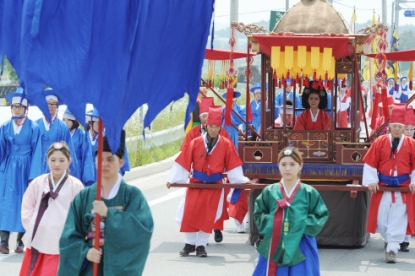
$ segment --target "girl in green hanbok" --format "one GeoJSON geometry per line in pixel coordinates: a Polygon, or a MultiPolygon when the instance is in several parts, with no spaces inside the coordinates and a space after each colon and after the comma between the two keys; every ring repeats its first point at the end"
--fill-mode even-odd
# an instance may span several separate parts
{"type": "Polygon", "coordinates": [[[311,276],[320,275],[318,252],[315,237],[322,229],[328,218],[328,211],[318,192],[312,187],[301,182],[299,177],[303,162],[301,154],[295,147],[287,147],[280,152],[278,158],[278,166],[282,177],[281,181],[265,188],[255,202],[254,219],[260,234],[263,238],[257,249],[259,253],[258,263],[253,274],[257,276],[262,275],[307,275],[311,276]]]}

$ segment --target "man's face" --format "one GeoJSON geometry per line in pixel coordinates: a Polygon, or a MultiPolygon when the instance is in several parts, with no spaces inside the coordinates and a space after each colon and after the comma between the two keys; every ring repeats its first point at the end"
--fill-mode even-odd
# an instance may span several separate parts
{"type": "Polygon", "coordinates": [[[11,106],[12,114],[17,117],[23,116],[25,112],[26,108],[25,106],[18,104],[12,104],[11,106]]]}
{"type": "Polygon", "coordinates": [[[205,114],[200,115],[200,120],[202,125],[205,126],[206,126],[206,121],[208,117],[208,113],[203,113],[205,114]]]}
{"type": "Polygon", "coordinates": [[[254,97],[256,101],[260,101],[261,99],[261,91],[257,91],[254,93],[254,97]]]}
{"type": "Polygon", "coordinates": [[[402,85],[406,85],[407,81],[406,79],[402,79],[401,82],[402,85]]]}
{"type": "MultiPolygon", "coordinates": [[[[110,152],[103,152],[102,155],[103,159],[102,166],[102,174],[103,178],[108,178],[113,177],[118,174],[119,170],[123,165],[124,163],[124,159],[120,159],[117,155],[112,155],[112,153],[110,152]]],[[[96,164],[98,164],[98,155],[96,158],[96,164]]]]}
{"type": "Polygon", "coordinates": [[[50,115],[53,116],[54,116],[57,110],[58,106],[58,102],[54,100],[48,100],[47,103],[50,115]]]}
{"type": "Polygon", "coordinates": [[[405,136],[413,138],[412,137],[414,136],[415,128],[415,127],[410,125],[406,125],[404,129],[404,134],[405,136]]]}
{"type": "Polygon", "coordinates": [[[389,80],[388,83],[389,86],[393,86],[394,85],[394,81],[393,80],[389,80]]]}
{"type": "Polygon", "coordinates": [[[220,126],[212,125],[208,125],[207,128],[208,135],[212,138],[215,138],[219,135],[221,128],[220,126]]]}
{"type": "Polygon", "coordinates": [[[287,126],[291,123],[293,115],[291,114],[284,114],[282,117],[284,121],[284,125],[287,126]]]}
{"type": "Polygon", "coordinates": [[[404,131],[404,126],[400,124],[396,124],[392,123],[392,125],[390,122],[389,126],[389,130],[392,136],[392,138],[400,138],[402,135],[404,131]]]}

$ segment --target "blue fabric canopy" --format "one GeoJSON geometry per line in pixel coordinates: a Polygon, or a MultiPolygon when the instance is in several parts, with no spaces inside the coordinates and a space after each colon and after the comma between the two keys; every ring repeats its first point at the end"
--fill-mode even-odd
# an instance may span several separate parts
{"type": "MultiPolygon", "coordinates": [[[[117,150],[121,130],[128,119],[141,105],[147,103],[149,107],[144,124],[149,125],[157,114],[172,101],[182,98],[186,92],[189,96],[188,114],[193,110],[199,89],[201,71],[213,8],[214,1],[174,0],[89,1],[81,0],[26,0],[22,12],[22,23],[19,77],[29,100],[39,106],[45,115],[49,114],[42,90],[46,84],[52,87],[62,103],[66,103],[77,118],[84,118],[86,104],[91,103],[97,108],[103,121],[111,148],[117,150]]],[[[7,38],[0,35],[3,40],[7,38]]]]}

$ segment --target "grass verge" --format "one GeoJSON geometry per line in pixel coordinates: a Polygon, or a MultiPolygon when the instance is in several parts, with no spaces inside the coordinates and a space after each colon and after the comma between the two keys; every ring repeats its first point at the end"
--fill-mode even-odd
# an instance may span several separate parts
{"type": "Polygon", "coordinates": [[[182,144],[183,139],[176,140],[177,141],[160,146],[147,149],[142,146],[141,142],[138,146],[137,150],[132,152],[129,151],[129,160],[131,168],[142,166],[163,160],[172,156],[178,153],[182,144]]]}

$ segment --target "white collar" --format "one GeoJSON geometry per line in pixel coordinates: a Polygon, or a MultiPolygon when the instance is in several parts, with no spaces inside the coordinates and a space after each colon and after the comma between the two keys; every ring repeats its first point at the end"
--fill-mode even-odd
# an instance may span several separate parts
{"type": "MultiPolygon", "coordinates": [[[[122,179],[121,173],[120,175],[118,172],[118,177],[117,181],[111,190],[111,191],[108,196],[107,200],[112,199],[117,195],[119,190],[122,179]]],[[[101,189],[101,197],[103,193],[103,192],[101,189]]]]}
{"type": "Polygon", "coordinates": [[[27,117],[26,117],[24,118],[23,118],[20,124],[21,125],[17,125],[15,121],[13,120],[12,119],[14,132],[15,135],[19,134],[25,122],[27,117]]]}
{"type": "Polygon", "coordinates": [[[281,183],[284,185],[282,185],[286,195],[289,198],[292,194],[293,192],[296,188],[301,182],[301,181],[299,178],[297,182],[290,191],[289,193],[288,193],[285,185],[283,179],[281,179],[281,183]]]}
{"type": "Polygon", "coordinates": [[[319,114],[319,108],[317,111],[316,115],[314,116],[310,108],[309,111],[311,116],[312,122],[316,122],[319,114]]]}
{"type": "Polygon", "coordinates": [[[55,192],[57,188],[60,184],[65,176],[66,176],[67,172],[65,172],[61,177],[55,185],[54,180],[52,173],[51,174],[51,183],[53,188],[53,192],[55,192]]]}

